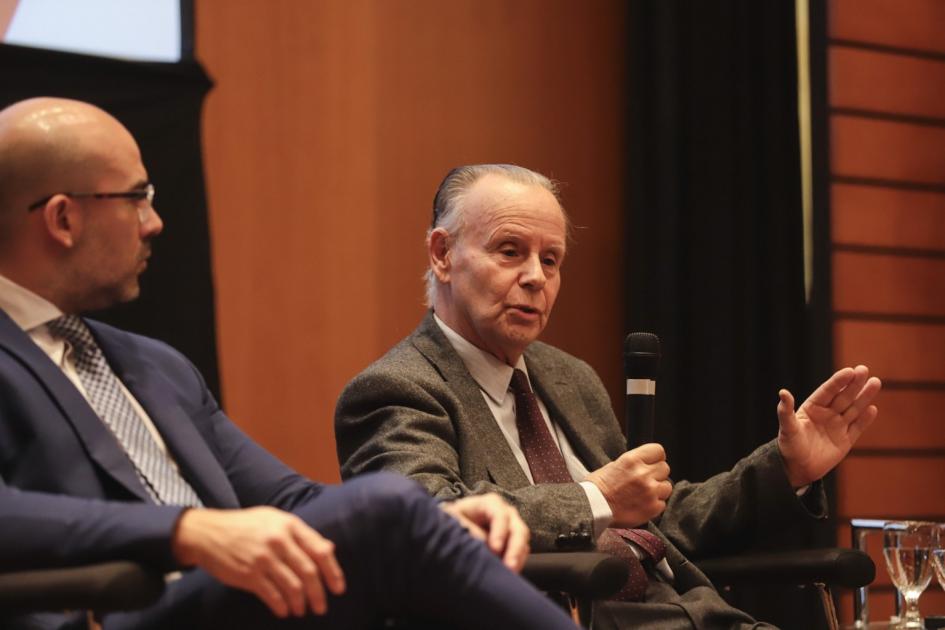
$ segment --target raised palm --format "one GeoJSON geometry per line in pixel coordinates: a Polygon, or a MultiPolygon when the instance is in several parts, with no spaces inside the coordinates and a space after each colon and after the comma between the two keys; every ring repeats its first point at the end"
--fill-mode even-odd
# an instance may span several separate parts
{"type": "Polygon", "coordinates": [[[869,376],[869,368],[859,364],[856,368],[847,367],[837,371],[810,396],[795,413],[793,395],[783,388],[779,393],[778,417],[780,426],[778,442],[790,483],[797,489],[821,478],[837,465],[847,454],[863,432],[876,418],[878,410],[872,403],[881,388],[880,379],[869,376]]]}

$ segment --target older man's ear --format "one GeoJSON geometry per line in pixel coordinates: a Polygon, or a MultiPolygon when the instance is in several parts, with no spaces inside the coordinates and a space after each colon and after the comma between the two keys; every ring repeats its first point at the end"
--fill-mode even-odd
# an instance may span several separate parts
{"type": "Polygon", "coordinates": [[[435,228],[430,233],[428,240],[428,254],[430,263],[430,267],[437,279],[441,282],[447,282],[449,279],[449,273],[451,265],[450,258],[452,239],[449,233],[444,228],[435,228]]]}

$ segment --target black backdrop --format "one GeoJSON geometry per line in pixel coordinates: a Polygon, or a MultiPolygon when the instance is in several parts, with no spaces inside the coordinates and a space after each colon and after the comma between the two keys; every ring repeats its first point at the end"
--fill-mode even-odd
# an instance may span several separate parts
{"type": "Polygon", "coordinates": [[[187,355],[204,375],[212,392],[219,395],[213,293],[210,262],[209,235],[200,143],[200,115],[203,99],[212,84],[199,64],[192,60],[174,64],[139,63],[0,44],[0,107],[33,96],[57,96],[82,100],[98,105],[119,119],[139,142],[146,167],[157,191],[155,206],[165,222],[164,232],[153,242],[153,254],[147,271],[142,277],[142,293],[140,299],[93,316],[118,326],[164,340],[187,355]]]}
{"type": "MultiPolygon", "coordinates": [[[[818,218],[814,295],[811,306],[805,305],[794,1],[722,0],[702,3],[685,0],[633,0],[629,18],[629,75],[628,200],[626,279],[627,329],[657,332],[663,343],[663,359],[658,379],[656,439],[666,446],[675,479],[700,480],[731,467],[738,459],[777,434],[777,389],[787,386],[800,402],[830,373],[831,359],[826,304],[829,289],[823,253],[826,226],[823,217],[818,218]]],[[[791,627],[816,627],[814,601],[784,597],[783,588],[778,595],[752,593],[735,601],[764,618],[791,627]]],[[[821,524],[775,545],[833,544],[830,524],[821,524]]],[[[815,41],[822,26],[822,13],[815,5],[815,41]]],[[[822,67],[822,57],[815,55],[814,66],[822,67]]]]}

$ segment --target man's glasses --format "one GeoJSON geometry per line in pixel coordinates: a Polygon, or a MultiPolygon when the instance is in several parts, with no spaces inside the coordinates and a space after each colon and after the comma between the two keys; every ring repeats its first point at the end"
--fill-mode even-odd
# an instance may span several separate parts
{"type": "Polygon", "coordinates": [[[139,218],[143,223],[147,216],[147,208],[152,206],[155,193],[155,189],[154,185],[149,183],[144,187],[140,189],[122,192],[73,193],[69,192],[55,193],[37,201],[28,207],[28,211],[33,211],[45,205],[51,198],[57,194],[61,194],[69,197],[76,198],[115,199],[126,199],[140,201],[146,200],[148,204],[144,207],[139,207],[139,218]]]}

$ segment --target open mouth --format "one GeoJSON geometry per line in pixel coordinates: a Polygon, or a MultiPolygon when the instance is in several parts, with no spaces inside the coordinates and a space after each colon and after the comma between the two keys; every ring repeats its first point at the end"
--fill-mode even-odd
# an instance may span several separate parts
{"type": "Polygon", "coordinates": [[[531,306],[525,305],[512,305],[511,308],[520,312],[527,315],[539,315],[539,310],[531,306]]]}

